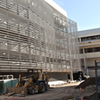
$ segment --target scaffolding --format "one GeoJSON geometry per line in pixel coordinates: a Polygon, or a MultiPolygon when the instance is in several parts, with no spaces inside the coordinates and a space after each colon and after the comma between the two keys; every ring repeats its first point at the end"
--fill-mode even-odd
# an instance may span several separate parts
{"type": "Polygon", "coordinates": [[[42,68],[45,72],[45,70],[49,72],[63,72],[75,70],[80,70],[79,48],[78,45],[77,28],[77,24],[71,20],[66,17],[62,15],[51,7],[43,0],[0,0],[0,70],[20,70],[30,68],[42,68]]]}

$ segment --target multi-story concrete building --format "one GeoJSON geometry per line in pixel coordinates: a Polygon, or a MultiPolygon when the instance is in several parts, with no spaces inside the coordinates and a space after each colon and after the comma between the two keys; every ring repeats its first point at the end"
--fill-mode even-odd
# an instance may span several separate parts
{"type": "Polygon", "coordinates": [[[56,72],[63,72],[72,74],[73,71],[77,71],[80,70],[79,50],[78,45],[77,27],[77,23],[67,18],[67,16],[66,12],[53,1],[52,2],[48,2],[49,0],[43,1],[45,0],[0,0],[0,73],[3,74],[2,72],[12,73],[19,72],[23,72],[28,68],[42,68],[43,70],[51,73],[56,72]]]}
{"type": "MultiPolygon", "coordinates": [[[[93,29],[81,31],[78,32],[79,42],[80,53],[81,65],[83,72],[88,74],[92,77],[96,76],[95,75],[95,60],[98,62],[100,62],[100,28],[96,28],[98,29],[93,29]]],[[[98,75],[100,75],[100,69],[98,69],[98,75]]],[[[98,66],[100,66],[99,63],[98,66]]]]}

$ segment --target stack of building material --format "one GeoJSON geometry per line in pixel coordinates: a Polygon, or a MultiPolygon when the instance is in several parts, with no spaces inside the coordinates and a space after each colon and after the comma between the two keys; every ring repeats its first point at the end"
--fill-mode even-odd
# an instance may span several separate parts
{"type": "Polygon", "coordinates": [[[51,86],[56,85],[62,85],[68,82],[62,81],[54,81],[47,83],[51,86]]]}

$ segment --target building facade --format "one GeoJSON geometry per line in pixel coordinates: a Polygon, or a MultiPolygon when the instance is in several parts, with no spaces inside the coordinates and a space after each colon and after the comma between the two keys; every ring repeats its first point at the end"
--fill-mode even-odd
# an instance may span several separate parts
{"type": "Polygon", "coordinates": [[[77,24],[77,23],[67,18],[66,12],[53,1],[51,2],[53,2],[52,6],[49,2],[42,0],[0,0],[0,71],[3,72],[22,72],[26,70],[28,68],[35,68],[40,69],[41,67],[44,71],[51,72],[71,72],[80,70],[79,48],[78,45],[77,24]],[[53,6],[53,4],[56,4],[56,7],[53,6]]]}
{"type": "MultiPolygon", "coordinates": [[[[88,74],[89,76],[94,77],[95,75],[95,60],[98,62],[100,62],[100,28],[95,28],[97,29],[93,29],[81,31],[78,32],[79,43],[80,53],[81,65],[83,72],[88,74]]],[[[98,69],[98,75],[100,75],[100,69],[98,69]]],[[[98,66],[100,66],[99,63],[98,66]]]]}

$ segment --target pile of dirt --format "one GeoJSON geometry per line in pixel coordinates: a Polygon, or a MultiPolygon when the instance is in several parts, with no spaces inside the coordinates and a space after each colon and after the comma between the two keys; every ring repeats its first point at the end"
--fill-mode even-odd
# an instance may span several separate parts
{"type": "MultiPolygon", "coordinates": [[[[96,100],[96,93],[92,94],[94,95],[84,97],[83,99],[86,100],[96,100]]],[[[100,92],[98,95],[100,99],[100,92]]]]}
{"type": "MultiPolygon", "coordinates": [[[[86,87],[90,85],[95,85],[95,77],[91,78],[89,78],[87,79],[76,87],[76,89],[80,88],[84,89],[86,87]]],[[[100,82],[100,77],[98,77],[98,82],[100,82]]]]}
{"type": "Polygon", "coordinates": [[[67,96],[65,97],[64,97],[60,100],[70,100],[74,99],[74,96],[67,96]]]}

